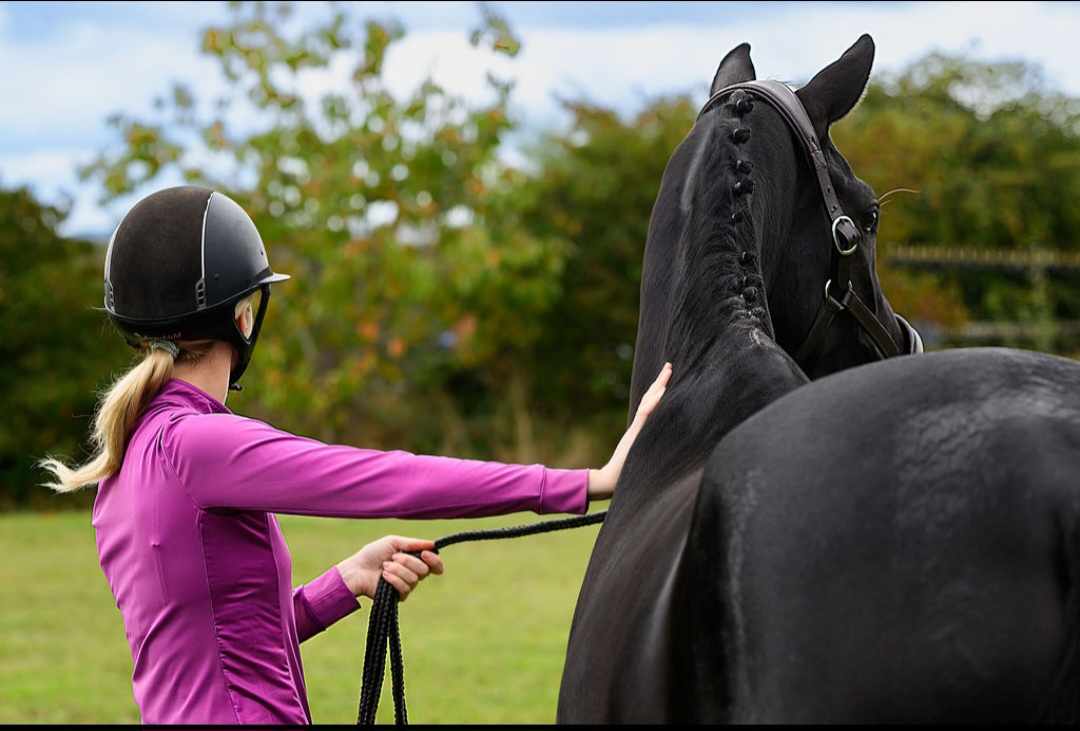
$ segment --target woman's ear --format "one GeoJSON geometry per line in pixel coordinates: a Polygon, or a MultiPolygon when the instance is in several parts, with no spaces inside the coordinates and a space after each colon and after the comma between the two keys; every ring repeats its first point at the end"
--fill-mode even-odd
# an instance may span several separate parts
{"type": "Polygon", "coordinates": [[[829,126],[847,114],[859,100],[867,85],[875,53],[875,41],[867,34],[863,34],[842,56],[819,72],[804,86],[796,92],[811,119],[820,141],[824,141],[829,126]]]}
{"type": "Polygon", "coordinates": [[[250,338],[251,336],[254,324],[254,317],[251,305],[248,303],[242,308],[235,321],[239,331],[243,334],[244,338],[250,338]]]}

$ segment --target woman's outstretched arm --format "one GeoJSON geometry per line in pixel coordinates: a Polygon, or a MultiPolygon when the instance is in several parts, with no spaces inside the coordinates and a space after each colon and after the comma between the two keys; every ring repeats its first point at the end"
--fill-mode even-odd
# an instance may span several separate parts
{"type": "Polygon", "coordinates": [[[632,441],[660,397],[671,370],[666,366],[608,464],[600,470],[571,470],[414,454],[403,451],[385,451],[330,444],[285,432],[261,421],[226,413],[182,415],[164,427],[158,447],[192,500],[202,509],[241,509],[333,517],[459,518],[501,514],[530,510],[539,513],[585,513],[590,492],[594,498],[610,497],[632,441]]]}
{"type": "MultiPolygon", "coordinates": [[[[369,450],[325,443],[283,432],[265,423],[229,414],[185,415],[164,428],[158,446],[192,500],[203,509],[242,509],[315,515],[355,517],[456,517],[528,510],[540,512],[584,512],[588,498],[610,498],[634,439],[663,394],[671,372],[666,364],[607,464],[601,470],[552,470],[539,465],[526,466],[369,450]]],[[[426,575],[443,573],[443,566],[429,541],[390,536],[368,545],[312,581],[295,589],[292,597],[300,642],[318,633],[358,608],[354,597],[372,595],[380,577],[387,579],[404,599],[426,575]],[[422,551],[417,559],[409,551],[422,551]]]]}
{"type": "Polygon", "coordinates": [[[524,511],[582,513],[586,509],[587,470],[557,470],[538,465],[515,465],[328,444],[282,431],[264,422],[230,414],[201,414],[181,417],[164,430],[160,446],[189,497],[202,509],[241,509],[332,517],[460,518],[524,511]]]}

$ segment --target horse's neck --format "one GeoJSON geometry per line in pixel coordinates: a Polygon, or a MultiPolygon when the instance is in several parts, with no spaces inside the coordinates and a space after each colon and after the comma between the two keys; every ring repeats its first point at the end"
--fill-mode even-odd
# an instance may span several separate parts
{"type": "Polygon", "coordinates": [[[775,209],[793,205],[794,188],[772,185],[747,206],[741,196],[749,180],[731,161],[757,157],[770,169],[777,169],[793,152],[782,122],[775,136],[782,142],[735,149],[729,122],[714,120],[711,127],[695,128],[692,158],[679,169],[688,180],[677,201],[688,214],[677,221],[682,229],[677,247],[670,244],[674,187],[665,178],[650,228],[650,242],[666,243],[662,250],[676,252],[677,258],[669,261],[654,255],[650,263],[661,268],[662,276],[644,277],[639,339],[633,389],[635,403],[655,374],[640,371],[669,359],[673,365],[673,379],[664,399],[644,430],[639,468],[661,484],[700,465],[723,435],[777,398],[808,381],[799,366],[775,343],[762,270],[763,238],[784,240],[788,232],[775,209]],[[663,285],[663,296],[646,301],[647,286],[654,290],[663,285]]]}
{"type": "MultiPolygon", "coordinates": [[[[682,350],[691,362],[699,360],[727,325],[723,310],[732,296],[740,295],[739,279],[745,274],[759,278],[757,305],[766,307],[766,293],[775,283],[787,290],[791,283],[779,275],[791,270],[787,248],[793,211],[800,197],[799,178],[790,174],[798,152],[783,120],[776,114],[758,115],[751,140],[735,144],[733,129],[749,127],[749,119],[727,115],[698,123],[670,159],[651,217],[641,289],[641,303],[630,397],[630,418],[663,361],[678,359],[682,350]],[[750,175],[737,171],[734,160],[752,161],[758,188],[746,198],[734,194],[736,184],[745,187],[750,175]],[[731,256],[745,250],[755,255],[750,270],[731,256]]],[[[764,333],[775,340],[774,324],[768,312],[758,320],[764,333]]]]}
{"type": "Polygon", "coordinates": [[[632,461],[636,463],[630,471],[644,492],[655,492],[679,477],[701,466],[717,443],[730,431],[758,411],[790,391],[806,383],[807,379],[797,364],[756,325],[736,323],[720,332],[694,362],[674,363],[673,382],[640,436],[632,461]]]}
{"type": "Polygon", "coordinates": [[[689,364],[687,399],[699,405],[698,410],[708,421],[707,432],[714,437],[719,437],[780,396],[808,381],[796,363],[775,342],[759,323],[736,322],[729,325],[700,356],[697,362],[689,364]]]}

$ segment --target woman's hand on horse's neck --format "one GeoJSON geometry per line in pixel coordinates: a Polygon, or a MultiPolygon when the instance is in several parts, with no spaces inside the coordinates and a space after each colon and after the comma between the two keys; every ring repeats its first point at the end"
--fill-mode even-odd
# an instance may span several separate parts
{"type": "Polygon", "coordinates": [[[673,370],[670,363],[665,363],[657,377],[641,399],[633,420],[616,447],[612,456],[604,467],[599,470],[589,469],[588,495],[590,500],[607,499],[611,498],[630,449],[646,421],[659,402],[665,391],[673,370]]]}

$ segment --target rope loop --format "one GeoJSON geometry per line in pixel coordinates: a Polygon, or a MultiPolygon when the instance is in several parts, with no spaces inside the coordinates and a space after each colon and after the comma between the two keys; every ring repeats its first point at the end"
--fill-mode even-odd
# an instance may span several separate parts
{"type": "MultiPolygon", "coordinates": [[[[399,593],[384,578],[380,578],[374,597],[367,633],[357,725],[374,725],[382,687],[387,651],[390,657],[392,688],[396,725],[408,725],[405,695],[403,660],[398,619],[399,593]]],[[[435,541],[435,554],[447,547],[459,543],[508,539],[576,528],[601,523],[608,512],[604,511],[571,518],[497,529],[463,532],[446,536],[435,541]]],[[[409,552],[418,557],[417,552],[409,552]]]]}

